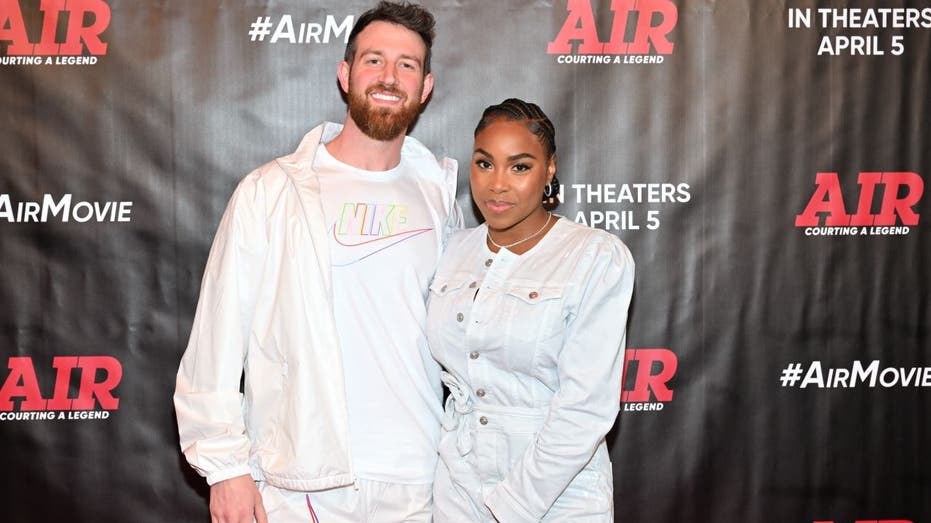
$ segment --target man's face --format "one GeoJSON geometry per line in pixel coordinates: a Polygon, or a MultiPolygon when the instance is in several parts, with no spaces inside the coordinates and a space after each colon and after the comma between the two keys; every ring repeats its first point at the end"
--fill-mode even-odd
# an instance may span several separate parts
{"type": "Polygon", "coordinates": [[[432,74],[424,75],[425,45],[418,34],[399,25],[378,21],[367,26],[356,38],[356,52],[351,65],[341,62],[338,74],[341,86],[348,94],[350,115],[355,124],[368,136],[379,141],[389,141],[405,133],[417,117],[433,86],[432,74]]]}

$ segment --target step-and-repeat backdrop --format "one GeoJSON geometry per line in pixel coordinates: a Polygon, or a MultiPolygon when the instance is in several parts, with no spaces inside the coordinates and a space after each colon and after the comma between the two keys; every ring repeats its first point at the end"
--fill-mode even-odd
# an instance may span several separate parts
{"type": "MultiPolygon", "coordinates": [[[[702,0],[427,0],[439,23],[434,50],[435,93],[412,133],[438,153],[460,160],[459,200],[471,226],[478,222],[469,198],[467,168],[474,126],[483,108],[513,95],[539,103],[557,125],[562,216],[615,233],[626,242],[638,262],[620,419],[608,438],[614,467],[616,519],[625,522],[931,522],[931,337],[931,211],[925,185],[931,174],[931,4],[910,1],[702,0]]],[[[208,249],[225,204],[239,178],[258,165],[293,150],[305,131],[323,120],[343,121],[345,110],[334,75],[355,17],[373,4],[357,1],[0,0],[0,422],[1,520],[9,522],[208,522],[205,483],[187,467],[180,454],[171,398],[177,366],[186,343],[208,249]]]]}

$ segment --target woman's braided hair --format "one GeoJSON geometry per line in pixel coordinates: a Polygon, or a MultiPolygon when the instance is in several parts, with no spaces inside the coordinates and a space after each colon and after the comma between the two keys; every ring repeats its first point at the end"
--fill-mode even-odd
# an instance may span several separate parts
{"type": "Polygon", "coordinates": [[[526,102],[516,98],[509,98],[499,104],[490,106],[485,109],[474,132],[475,137],[479,132],[493,122],[499,119],[524,122],[528,130],[533,134],[537,136],[544,148],[548,159],[552,157],[556,150],[555,137],[555,128],[551,121],[537,104],[526,102]]]}

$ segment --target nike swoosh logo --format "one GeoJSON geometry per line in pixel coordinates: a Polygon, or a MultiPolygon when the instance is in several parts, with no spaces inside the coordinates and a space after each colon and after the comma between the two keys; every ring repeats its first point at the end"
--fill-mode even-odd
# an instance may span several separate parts
{"type": "Polygon", "coordinates": [[[353,247],[372,244],[381,241],[401,237],[401,238],[396,241],[392,242],[392,245],[404,240],[432,230],[432,228],[426,228],[409,230],[386,236],[382,236],[356,243],[347,243],[340,240],[336,233],[336,226],[334,223],[332,229],[334,240],[342,246],[353,247]]]}
{"type": "Polygon", "coordinates": [[[338,244],[348,247],[357,247],[371,244],[385,240],[393,240],[388,243],[378,246],[379,248],[362,256],[357,259],[343,263],[334,263],[332,267],[343,267],[354,264],[393,246],[432,230],[432,228],[415,229],[372,239],[357,243],[346,243],[340,240],[336,234],[336,224],[334,223],[332,230],[334,239],[338,244]]]}

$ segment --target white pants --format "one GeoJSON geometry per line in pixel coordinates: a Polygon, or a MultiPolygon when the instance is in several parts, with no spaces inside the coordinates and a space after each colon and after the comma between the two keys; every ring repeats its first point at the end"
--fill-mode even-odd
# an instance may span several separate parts
{"type": "MultiPolygon", "coordinates": [[[[477,412],[458,412],[455,406],[455,396],[451,395],[448,401],[439,447],[440,458],[435,476],[434,501],[434,516],[437,523],[497,523],[496,519],[484,503],[485,495],[502,481],[523,455],[545,420],[546,410],[483,405],[482,412],[489,413],[483,423],[476,420],[477,412]]],[[[544,523],[610,523],[614,521],[613,506],[613,475],[605,441],[602,439],[591,461],[582,472],[575,476],[540,521],[544,523]]]]}
{"type": "Polygon", "coordinates": [[[432,485],[400,484],[358,479],[355,485],[311,492],[294,491],[278,488],[260,481],[259,488],[270,523],[432,523],[432,485]]]}

